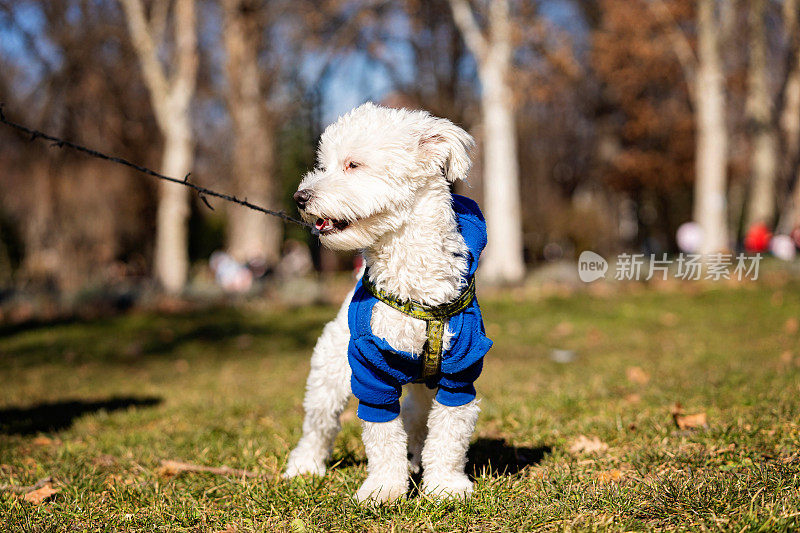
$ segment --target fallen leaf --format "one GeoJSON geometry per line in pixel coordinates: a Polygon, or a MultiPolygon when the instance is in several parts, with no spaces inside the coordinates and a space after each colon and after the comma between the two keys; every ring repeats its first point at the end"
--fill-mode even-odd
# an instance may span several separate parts
{"type": "Polygon", "coordinates": [[[675,326],[678,322],[678,317],[674,313],[668,312],[661,315],[659,320],[662,325],[669,327],[675,326]]]}
{"type": "Polygon", "coordinates": [[[605,484],[619,481],[622,479],[623,475],[621,471],[617,469],[612,470],[596,472],[593,476],[597,482],[601,484],[605,484]]]}
{"type": "Polygon", "coordinates": [[[177,467],[170,461],[162,461],[161,466],[157,470],[157,474],[161,477],[169,478],[177,476],[182,470],[177,467]]]}
{"type": "Polygon", "coordinates": [[[586,335],[586,339],[587,343],[591,346],[596,346],[604,339],[604,335],[599,329],[592,327],[587,331],[586,335]]]}
{"type": "Polygon", "coordinates": [[[106,467],[106,468],[114,466],[118,460],[114,456],[106,454],[102,454],[92,459],[92,463],[96,466],[101,467],[106,467]]]}
{"type": "Polygon", "coordinates": [[[540,468],[532,468],[528,470],[528,475],[530,478],[537,479],[544,479],[546,475],[546,473],[544,469],[540,468]]]}
{"type": "Polygon", "coordinates": [[[496,323],[490,323],[486,325],[486,331],[489,337],[496,337],[501,335],[502,330],[500,325],[496,323]]]}
{"type": "Polygon", "coordinates": [[[129,475],[116,474],[112,474],[107,477],[105,481],[105,485],[110,488],[114,488],[118,486],[129,486],[135,484],[135,478],[129,475]]]}
{"type": "Polygon", "coordinates": [[[797,333],[800,328],[800,321],[795,317],[791,317],[785,322],[784,329],[787,334],[793,334],[797,333]]]}
{"type": "Polygon", "coordinates": [[[794,358],[794,353],[790,350],[786,350],[781,354],[780,358],[782,363],[787,365],[791,364],[794,358]]]}
{"type": "Polygon", "coordinates": [[[777,307],[782,305],[784,300],[782,291],[777,291],[772,294],[772,295],[770,300],[772,305],[777,307]]]}
{"type": "Polygon", "coordinates": [[[680,430],[691,430],[701,428],[707,428],[708,426],[706,413],[704,412],[693,414],[685,414],[672,412],[675,423],[680,430]]]}
{"type": "Polygon", "coordinates": [[[574,327],[572,323],[568,322],[560,322],[552,331],[552,335],[556,337],[564,337],[569,335],[573,333],[574,327]]]}
{"type": "Polygon", "coordinates": [[[581,435],[575,439],[569,448],[569,451],[576,454],[579,453],[583,453],[587,454],[606,451],[608,449],[608,445],[596,437],[589,438],[584,435],[581,435]]]}
{"type": "Polygon", "coordinates": [[[634,383],[641,385],[647,384],[650,379],[650,375],[639,366],[634,366],[626,368],[626,375],[628,380],[634,383]]]}
{"type": "Polygon", "coordinates": [[[23,498],[25,501],[33,504],[38,505],[42,503],[51,497],[59,491],[59,489],[54,489],[51,484],[47,484],[42,487],[29,492],[24,495],[23,498]]]}
{"type": "Polygon", "coordinates": [[[626,402],[634,404],[634,403],[638,403],[641,401],[641,397],[639,394],[633,393],[625,396],[625,398],[624,398],[626,402]]]}
{"type": "Polygon", "coordinates": [[[53,440],[45,436],[39,436],[35,438],[34,438],[32,442],[34,445],[39,446],[49,446],[53,444],[54,442],[53,440]]]}
{"type": "Polygon", "coordinates": [[[736,443],[732,443],[727,446],[722,448],[716,448],[712,449],[707,453],[711,456],[715,456],[727,453],[733,452],[736,447],[736,443]]]}

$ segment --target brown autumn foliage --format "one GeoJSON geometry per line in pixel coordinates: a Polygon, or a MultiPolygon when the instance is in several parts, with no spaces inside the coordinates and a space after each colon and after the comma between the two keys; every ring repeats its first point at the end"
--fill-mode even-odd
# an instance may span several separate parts
{"type": "MultiPolygon", "coordinates": [[[[649,206],[651,215],[662,221],[661,238],[671,239],[678,224],[688,218],[690,188],[694,173],[694,120],[685,75],[666,33],[673,30],[654,16],[644,1],[602,0],[599,26],[592,34],[591,64],[601,84],[604,111],[601,115],[599,149],[602,164],[601,177],[612,187],[639,199],[639,204],[649,206]]],[[[686,27],[694,17],[692,2],[688,0],[665,0],[676,24],[686,27]]],[[[648,216],[644,210],[639,216],[648,216]]]]}

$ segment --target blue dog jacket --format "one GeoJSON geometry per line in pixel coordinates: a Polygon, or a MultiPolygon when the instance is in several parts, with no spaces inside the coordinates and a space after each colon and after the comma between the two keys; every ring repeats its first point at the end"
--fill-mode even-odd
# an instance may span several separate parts
{"type": "MultiPolygon", "coordinates": [[[[421,379],[422,363],[420,356],[392,348],[387,341],[374,335],[370,325],[373,307],[379,300],[368,291],[360,279],[356,285],[354,295],[348,310],[348,321],[351,336],[348,349],[348,359],[352,371],[351,380],[352,391],[359,401],[358,417],[368,422],[385,422],[395,419],[400,412],[400,398],[403,385],[421,379]]],[[[493,344],[486,336],[480,309],[475,297],[465,309],[449,318],[448,329],[453,335],[448,349],[442,352],[440,372],[435,383],[428,383],[428,387],[438,387],[436,398],[442,405],[459,406],[468,403],[476,397],[474,382],[481,373],[483,358],[493,344]]],[[[468,248],[466,286],[474,275],[480,255],[487,242],[486,224],[478,206],[473,200],[453,194],[452,201],[459,229],[468,248]]]]}

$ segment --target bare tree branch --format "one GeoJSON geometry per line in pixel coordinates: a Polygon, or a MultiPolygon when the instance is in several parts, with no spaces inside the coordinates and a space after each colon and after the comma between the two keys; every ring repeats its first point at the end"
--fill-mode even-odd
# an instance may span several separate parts
{"type": "Polygon", "coordinates": [[[46,477],[41,479],[31,486],[7,485],[0,485],[0,492],[12,492],[22,494],[30,492],[41,488],[53,482],[53,477],[46,477]]]}
{"type": "Polygon", "coordinates": [[[792,39],[796,39],[795,31],[797,31],[800,20],[798,20],[798,10],[800,7],[797,0],[785,0],[783,6],[784,30],[787,36],[788,36],[792,39]]]}
{"type": "Polygon", "coordinates": [[[163,42],[167,27],[167,24],[171,0],[157,0],[152,6],[150,19],[151,19],[150,27],[152,28],[153,41],[157,43],[163,42]]]}
{"type": "Polygon", "coordinates": [[[132,42],[140,61],[145,82],[150,92],[156,118],[163,130],[170,125],[162,123],[166,116],[165,107],[169,94],[169,87],[164,69],[158,57],[158,50],[153,38],[152,31],[147,21],[142,0],[120,0],[122,6],[125,11],[132,42]]]}
{"type": "Polygon", "coordinates": [[[190,101],[193,96],[196,84],[198,64],[196,20],[195,0],[176,0],[175,8],[174,27],[176,39],[176,68],[170,81],[171,98],[173,98],[173,104],[183,107],[188,106],[190,101]]]}
{"type": "Polygon", "coordinates": [[[645,5],[664,26],[666,31],[666,35],[670,42],[673,50],[682,68],[687,86],[689,97],[693,105],[695,104],[695,92],[694,81],[696,76],[697,62],[697,57],[687,36],[672,15],[668,7],[663,0],[644,0],[645,5]]]}
{"type": "Polygon", "coordinates": [[[492,0],[489,7],[488,15],[490,38],[493,44],[502,44],[506,50],[503,50],[504,53],[510,53],[511,47],[511,32],[510,9],[508,0],[492,0]]]}
{"type": "Polygon", "coordinates": [[[467,0],[449,0],[455,23],[459,28],[466,44],[479,63],[483,62],[488,50],[488,44],[486,38],[481,30],[472,8],[467,0]]]}
{"type": "Polygon", "coordinates": [[[207,473],[215,475],[236,477],[239,478],[248,478],[263,477],[262,475],[251,471],[240,469],[236,469],[225,466],[219,467],[212,467],[173,460],[162,460],[159,473],[164,476],[175,476],[181,473],[207,473]]]}

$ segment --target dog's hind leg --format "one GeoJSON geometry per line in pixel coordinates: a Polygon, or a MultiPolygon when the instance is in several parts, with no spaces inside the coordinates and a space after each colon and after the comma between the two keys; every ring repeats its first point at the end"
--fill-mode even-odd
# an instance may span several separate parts
{"type": "Polygon", "coordinates": [[[350,368],[347,358],[347,350],[350,336],[347,321],[347,310],[352,294],[345,301],[336,319],[326,325],[314,349],[311,361],[311,369],[307,381],[306,392],[303,404],[305,412],[303,427],[303,434],[298,444],[289,456],[284,474],[286,478],[302,474],[324,475],[326,469],[325,462],[330,454],[336,436],[340,429],[339,417],[346,405],[350,394],[350,368]]]}
{"type": "Polygon", "coordinates": [[[415,383],[408,385],[406,398],[403,402],[401,414],[408,441],[409,468],[412,473],[418,473],[421,468],[421,456],[428,430],[427,424],[428,416],[436,390],[428,388],[425,384],[415,383]]]}
{"type": "Polygon", "coordinates": [[[477,400],[461,406],[455,407],[446,406],[434,400],[428,421],[428,435],[422,452],[423,478],[422,490],[426,493],[442,497],[466,498],[473,492],[473,486],[465,473],[469,443],[474,430],[479,411],[477,400]]]}

